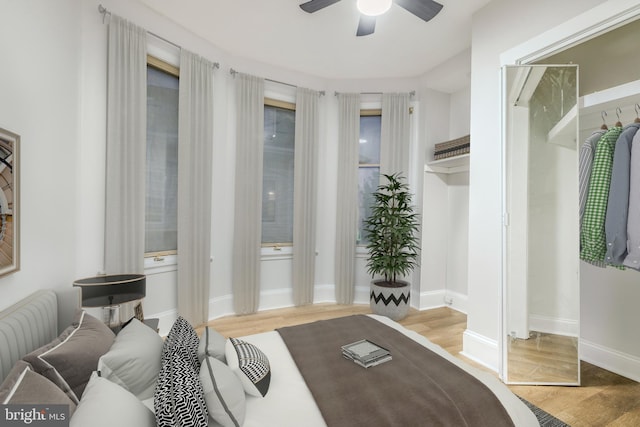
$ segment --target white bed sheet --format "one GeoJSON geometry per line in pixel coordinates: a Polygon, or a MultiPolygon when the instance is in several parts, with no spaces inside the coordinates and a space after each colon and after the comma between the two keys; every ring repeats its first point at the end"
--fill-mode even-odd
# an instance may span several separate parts
{"type": "MultiPolygon", "coordinates": [[[[244,427],[326,427],[324,420],[306,384],[278,332],[274,331],[240,338],[257,346],[268,356],[272,371],[270,387],[266,396],[262,398],[247,395],[247,411],[244,427]]],[[[406,328],[394,321],[382,316],[370,315],[369,316],[397,330],[460,367],[481,381],[492,390],[503,404],[517,427],[540,427],[536,417],[507,387],[494,376],[471,366],[450,354],[421,335],[406,328]]]]}

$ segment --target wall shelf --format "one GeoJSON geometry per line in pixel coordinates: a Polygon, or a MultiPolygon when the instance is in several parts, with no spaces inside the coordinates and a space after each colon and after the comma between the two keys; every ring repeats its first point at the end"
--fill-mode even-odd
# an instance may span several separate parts
{"type": "Polygon", "coordinates": [[[426,163],[424,170],[430,173],[437,173],[450,174],[470,171],[469,170],[469,164],[470,154],[464,154],[448,158],[436,160],[426,163]]]}

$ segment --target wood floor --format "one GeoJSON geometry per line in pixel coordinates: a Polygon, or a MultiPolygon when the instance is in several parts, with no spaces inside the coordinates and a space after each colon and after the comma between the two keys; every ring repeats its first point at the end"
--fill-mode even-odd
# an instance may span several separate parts
{"type": "MultiPolygon", "coordinates": [[[[582,361],[581,366],[582,387],[542,386],[508,386],[512,391],[565,422],[573,427],[587,426],[591,427],[610,426],[640,426],[640,384],[582,361]]],[[[225,317],[212,321],[208,324],[227,337],[236,337],[274,330],[279,327],[299,324],[353,314],[362,314],[371,313],[368,306],[353,305],[317,304],[309,306],[266,311],[252,315],[225,317]]],[[[462,349],[462,336],[466,326],[466,315],[445,307],[432,310],[422,311],[412,310],[408,316],[399,323],[419,333],[457,357],[480,368],[481,366],[459,354],[462,349]]]]}
{"type": "Polygon", "coordinates": [[[531,331],[529,339],[523,339],[507,337],[508,368],[508,378],[510,382],[529,383],[535,382],[542,383],[569,384],[575,384],[579,381],[578,346],[578,338],[574,337],[531,331]]]}

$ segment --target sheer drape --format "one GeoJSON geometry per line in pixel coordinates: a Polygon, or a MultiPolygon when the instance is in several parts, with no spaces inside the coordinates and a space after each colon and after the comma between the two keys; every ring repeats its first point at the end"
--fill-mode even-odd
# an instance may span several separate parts
{"type": "Polygon", "coordinates": [[[293,251],[293,300],[295,305],[313,304],[315,271],[316,217],[317,193],[317,157],[319,133],[318,129],[319,121],[319,96],[318,92],[298,87],[296,98],[295,131],[294,192],[293,251]]]}
{"type": "Polygon", "coordinates": [[[400,94],[383,94],[382,101],[381,134],[381,144],[380,167],[381,174],[390,174],[401,172],[406,179],[409,165],[408,161],[410,130],[409,99],[409,93],[402,93],[400,94]]]}
{"type": "Polygon", "coordinates": [[[360,94],[338,94],[339,110],[339,138],[337,174],[338,181],[337,194],[336,243],[335,252],[335,293],[336,301],[340,304],[351,304],[354,298],[355,276],[355,265],[358,213],[358,175],[360,120],[360,94]]]}
{"type": "Polygon", "coordinates": [[[235,198],[234,244],[233,253],[233,284],[234,310],[237,315],[257,312],[259,302],[262,201],[263,142],[264,134],[264,79],[236,72],[235,84],[236,108],[236,153],[235,198]]]}
{"type": "Polygon", "coordinates": [[[145,190],[147,78],[146,61],[146,31],[112,14],[110,20],[108,32],[107,111],[106,183],[105,256],[105,272],[110,273],[142,273],[144,269],[145,203],[145,190]]]}
{"type": "Polygon", "coordinates": [[[209,303],[210,275],[212,166],[213,116],[213,74],[214,66],[211,62],[182,49],[180,61],[179,102],[178,188],[178,313],[192,324],[197,325],[207,322],[209,317],[208,307],[209,303]]]}

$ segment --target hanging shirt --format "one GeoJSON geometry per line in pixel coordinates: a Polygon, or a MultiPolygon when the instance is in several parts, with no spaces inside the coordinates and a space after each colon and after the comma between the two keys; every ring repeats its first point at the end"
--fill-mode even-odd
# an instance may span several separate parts
{"type": "Polygon", "coordinates": [[[605,221],[615,146],[616,142],[622,131],[622,127],[615,126],[607,131],[598,142],[594,156],[586,203],[580,240],[581,247],[580,256],[582,260],[594,262],[595,261],[604,262],[606,251],[605,221]]]}
{"type": "Polygon", "coordinates": [[[606,131],[601,129],[592,133],[582,144],[579,151],[579,205],[580,225],[580,229],[582,229],[582,224],[587,197],[588,189],[592,167],[592,165],[597,143],[606,131]]]}
{"type": "Polygon", "coordinates": [[[608,199],[605,223],[605,232],[607,244],[605,258],[605,263],[616,266],[622,266],[627,254],[627,227],[630,184],[629,186],[632,142],[640,126],[640,122],[625,126],[616,143],[611,174],[611,180],[608,199]]]}
{"type": "Polygon", "coordinates": [[[640,269],[640,131],[635,134],[632,142],[631,155],[629,191],[629,202],[627,226],[627,246],[628,254],[625,259],[623,265],[636,269],[640,269]]]}

